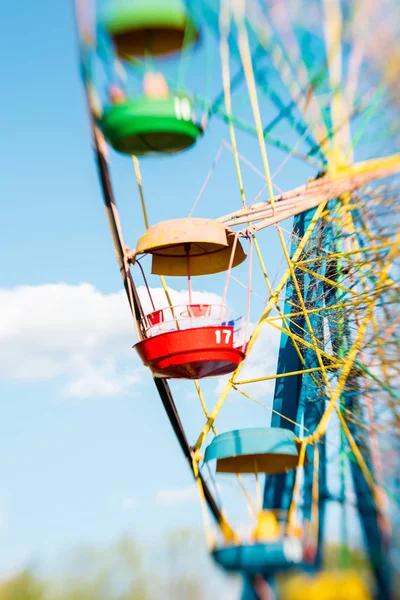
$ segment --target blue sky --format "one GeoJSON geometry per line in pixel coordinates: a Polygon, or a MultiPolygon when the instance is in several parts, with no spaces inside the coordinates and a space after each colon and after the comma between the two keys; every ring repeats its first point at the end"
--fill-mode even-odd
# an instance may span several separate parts
{"type": "MultiPolygon", "coordinates": [[[[57,552],[81,542],[109,541],[125,531],[155,541],[167,529],[186,524],[201,528],[201,516],[190,473],[154,389],[149,373],[140,366],[131,347],[135,340],[106,221],[91,148],[85,102],[79,74],[71,3],[40,0],[34,3],[6,3],[0,25],[1,50],[0,79],[2,83],[1,146],[2,231],[0,256],[2,325],[0,383],[0,575],[18,567],[34,557],[45,560],[57,552]]],[[[223,139],[228,140],[228,127],[215,119],[195,149],[174,158],[142,160],[142,172],[150,222],[188,214],[223,139]]],[[[232,155],[226,148],[194,215],[215,217],[239,208],[240,200],[232,155]]],[[[112,172],[126,240],[131,247],[144,231],[131,160],[111,154],[112,172]]],[[[193,441],[202,424],[202,416],[191,389],[184,383],[175,384],[178,404],[193,441]]],[[[304,181],[312,172],[291,159],[276,178],[277,185],[286,190],[304,181]]],[[[276,239],[268,231],[259,239],[267,266],[274,273],[278,267],[276,239]]],[[[222,428],[250,425],[249,409],[235,400],[222,428]]],[[[255,138],[238,133],[239,150],[261,170],[261,161],[255,138]]],[[[251,199],[263,185],[262,179],[243,164],[245,187],[251,199]]],[[[196,284],[198,291],[222,294],[222,279],[218,277],[196,284]]],[[[285,155],[272,149],[269,154],[272,173],[279,166],[285,155]]],[[[236,293],[231,298],[231,308],[243,315],[242,297],[236,293]]],[[[272,370],[277,336],[266,343],[272,370]]],[[[265,295],[262,279],[255,270],[254,290],[265,295]]],[[[271,386],[261,391],[265,403],[271,401],[271,386]]],[[[215,383],[207,383],[205,388],[215,397],[215,383]]],[[[179,291],[185,286],[175,281],[170,283],[179,291]]],[[[255,305],[253,317],[262,309],[255,305]]],[[[244,270],[237,270],[244,280],[244,270]]]]}

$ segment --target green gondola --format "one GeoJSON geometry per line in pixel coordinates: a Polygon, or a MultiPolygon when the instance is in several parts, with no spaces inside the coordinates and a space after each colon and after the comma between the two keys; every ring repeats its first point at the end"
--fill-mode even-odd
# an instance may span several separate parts
{"type": "Polygon", "coordinates": [[[145,97],[129,100],[106,108],[100,121],[100,126],[106,139],[115,150],[125,154],[141,156],[155,153],[168,154],[173,154],[191,147],[202,133],[202,128],[194,122],[192,102],[189,97],[181,94],[164,98],[152,99],[145,97]]]}
{"type": "Polygon", "coordinates": [[[148,54],[157,57],[164,56],[181,51],[183,47],[193,44],[199,37],[199,33],[182,0],[115,0],[109,4],[100,21],[102,25],[114,42],[117,54],[122,58],[142,57],[148,54]]]}

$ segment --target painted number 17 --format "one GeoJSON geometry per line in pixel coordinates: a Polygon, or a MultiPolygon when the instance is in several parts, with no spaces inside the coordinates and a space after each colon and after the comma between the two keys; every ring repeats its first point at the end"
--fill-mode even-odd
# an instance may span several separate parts
{"type": "Polygon", "coordinates": [[[228,344],[230,340],[232,332],[230,329],[224,329],[222,330],[216,330],[215,333],[216,339],[216,343],[219,344],[223,343],[228,344]]]}

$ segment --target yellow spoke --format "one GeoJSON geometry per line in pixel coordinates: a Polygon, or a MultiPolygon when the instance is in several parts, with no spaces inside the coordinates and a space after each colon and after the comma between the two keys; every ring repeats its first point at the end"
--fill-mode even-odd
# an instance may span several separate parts
{"type": "MultiPolygon", "coordinates": [[[[210,416],[199,435],[194,447],[197,452],[202,445],[232,388],[234,380],[245,364],[241,363],[226,384],[216,403],[210,416]]],[[[290,270],[287,268],[276,288],[275,292],[271,295],[264,312],[254,330],[250,338],[248,345],[247,354],[249,354],[257,339],[271,311],[277,304],[279,296],[290,277],[290,270]]],[[[314,215],[302,239],[293,256],[293,261],[296,261],[303,251],[304,248],[308,242],[317,222],[318,222],[321,214],[325,208],[325,204],[321,204],[316,210],[314,215]]]]}

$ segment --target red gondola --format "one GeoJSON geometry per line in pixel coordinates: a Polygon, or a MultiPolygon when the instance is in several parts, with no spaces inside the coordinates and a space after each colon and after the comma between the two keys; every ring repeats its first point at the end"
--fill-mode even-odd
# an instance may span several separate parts
{"type": "Polygon", "coordinates": [[[235,321],[229,320],[228,311],[224,304],[231,269],[245,260],[245,255],[237,235],[229,231],[224,225],[211,220],[189,218],[160,223],[150,228],[139,241],[136,250],[132,255],[134,261],[139,254],[152,254],[152,274],[183,276],[187,277],[189,302],[183,306],[171,306],[160,310],[156,310],[143,270],[139,262],[154,311],[142,318],[139,329],[141,340],[134,346],[144,364],[149,367],[155,376],[167,378],[196,379],[219,376],[233,372],[245,357],[248,316],[244,325],[241,318],[235,321]],[[191,277],[227,271],[227,278],[221,304],[196,304],[192,302],[191,277]]]}
{"type": "Polygon", "coordinates": [[[235,324],[231,321],[222,321],[223,315],[227,310],[221,311],[221,306],[205,305],[186,305],[183,311],[179,312],[179,307],[154,311],[145,318],[144,327],[148,336],[134,346],[144,364],[150,368],[155,376],[171,378],[197,379],[223,375],[233,372],[245,356],[243,345],[235,346],[235,337],[240,331],[240,326],[235,332],[235,324]],[[165,330],[166,326],[178,323],[181,329],[165,330]],[[213,321],[219,321],[218,325],[208,324],[213,321]],[[217,318],[212,317],[216,312],[220,312],[217,318]],[[169,319],[165,319],[166,313],[170,313],[169,319]]]}

